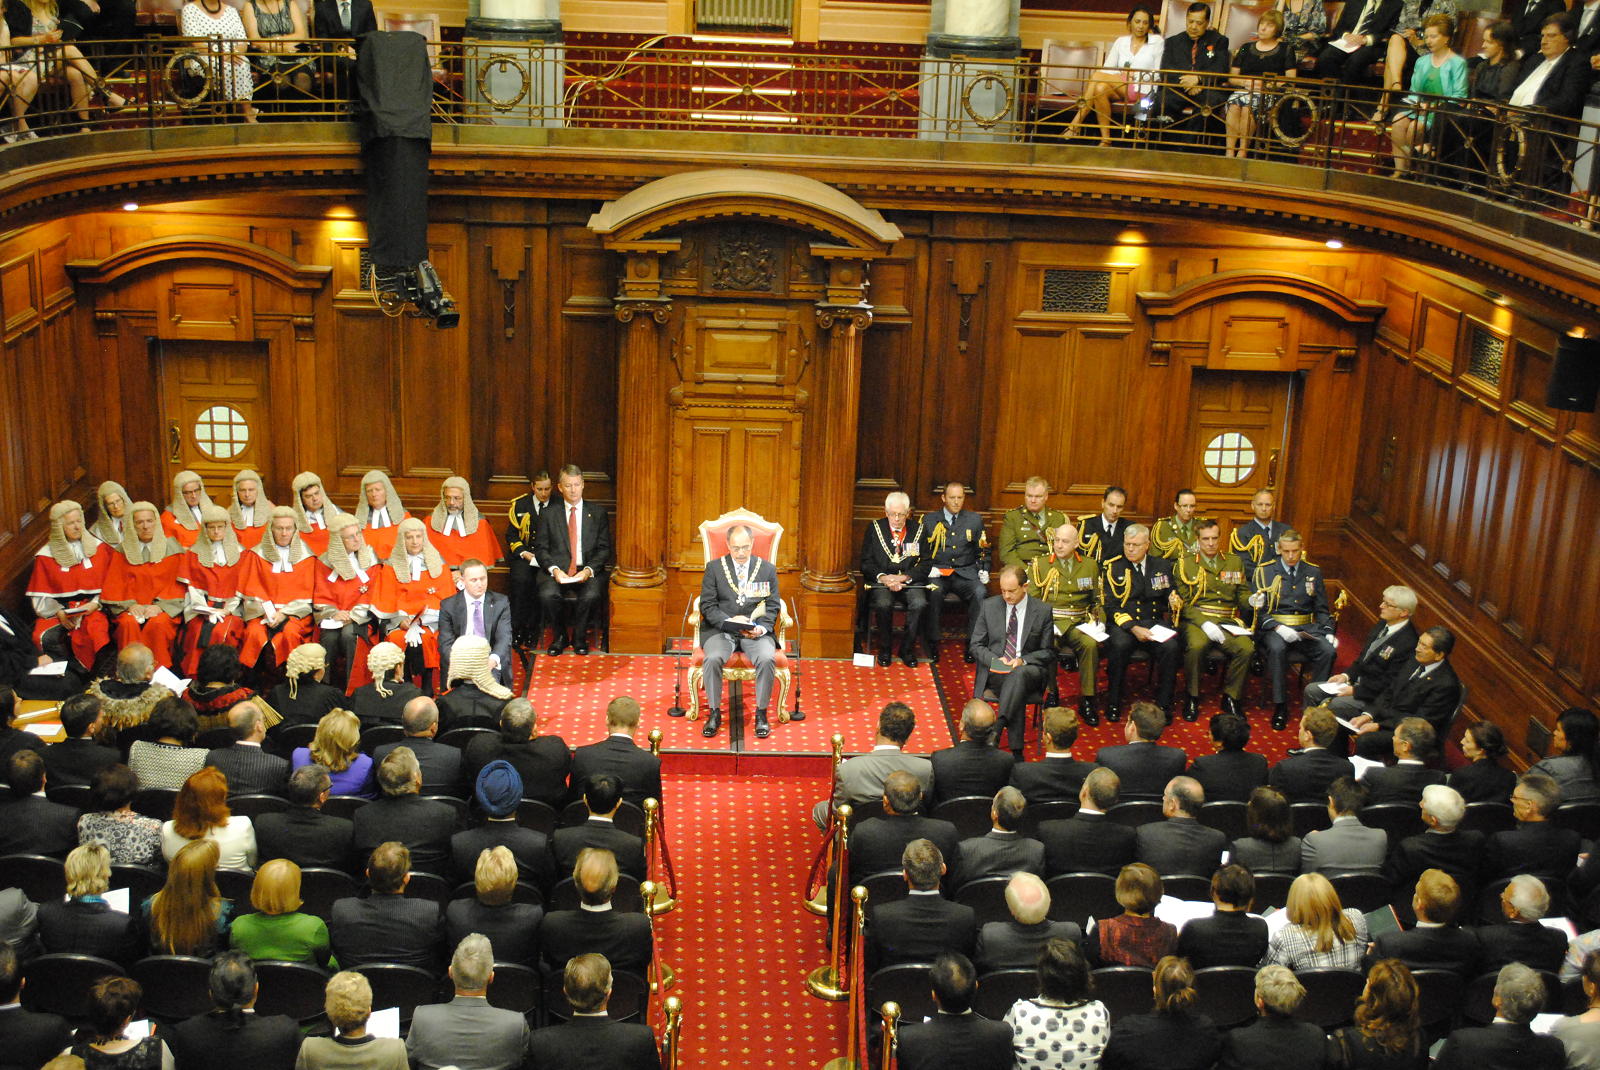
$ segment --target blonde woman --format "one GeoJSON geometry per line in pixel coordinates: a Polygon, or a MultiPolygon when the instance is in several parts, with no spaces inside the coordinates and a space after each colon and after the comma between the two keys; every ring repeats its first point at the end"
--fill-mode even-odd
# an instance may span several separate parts
{"type": "Polygon", "coordinates": [[[1319,873],[1305,873],[1296,878],[1290,887],[1286,908],[1289,924],[1273,935],[1262,965],[1283,965],[1292,970],[1311,968],[1359,969],[1369,941],[1368,923],[1357,908],[1342,908],[1337,892],[1327,878],[1319,873]]]}
{"type": "Polygon", "coordinates": [[[374,798],[376,794],[373,778],[373,762],[371,757],[359,751],[360,723],[355,714],[346,709],[334,709],[319,721],[315,736],[309,746],[294,749],[291,758],[292,770],[314,763],[324,765],[330,772],[333,794],[374,798]]]}
{"type": "Polygon", "coordinates": [[[338,1035],[331,1037],[309,1037],[303,1042],[296,1064],[296,1070],[409,1070],[405,1042],[397,1038],[373,1037],[367,1033],[367,1024],[372,1011],[373,994],[368,980],[359,973],[347,971],[336,974],[328,981],[325,992],[325,1013],[338,1035]]]}
{"type": "Polygon", "coordinates": [[[28,32],[18,34],[12,26],[11,46],[29,50],[11,59],[11,63],[28,65],[42,78],[50,78],[64,68],[70,91],[72,107],[80,120],[86,122],[90,119],[89,104],[92,89],[102,94],[109,108],[114,111],[127,107],[126,99],[108,88],[75,44],[63,43],[60,13],[56,0],[21,0],[29,17],[28,32]]]}

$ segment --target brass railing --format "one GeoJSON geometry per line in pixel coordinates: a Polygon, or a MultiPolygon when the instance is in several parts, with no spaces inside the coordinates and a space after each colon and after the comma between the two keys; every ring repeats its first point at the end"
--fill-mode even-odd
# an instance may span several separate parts
{"type": "MultiPolygon", "coordinates": [[[[619,130],[727,131],[927,140],[1063,144],[1091,70],[1019,61],[840,55],[777,49],[686,45],[683,38],[655,38],[631,49],[472,41],[431,44],[434,120],[452,124],[619,130]]],[[[1443,98],[1394,98],[1379,117],[1376,92],[1312,79],[1270,79],[1247,87],[1219,78],[1187,90],[1154,71],[1132,99],[1110,106],[1111,149],[1163,149],[1216,156],[1235,146],[1226,125],[1233,107],[1240,155],[1259,161],[1396,177],[1462,191],[1588,228],[1600,213],[1599,125],[1542,111],[1443,98]]],[[[155,37],[142,40],[12,49],[9,61],[24,66],[0,81],[0,89],[18,100],[35,94],[19,121],[9,100],[0,104],[7,139],[27,130],[42,137],[85,130],[245,121],[247,109],[264,121],[349,119],[355,66],[346,49],[332,42],[304,42],[294,50],[266,52],[248,42],[155,37]]],[[[1093,150],[1100,128],[1086,115],[1080,144],[1093,150]]],[[[1138,166],[1119,153],[1117,167],[1138,166]]]]}

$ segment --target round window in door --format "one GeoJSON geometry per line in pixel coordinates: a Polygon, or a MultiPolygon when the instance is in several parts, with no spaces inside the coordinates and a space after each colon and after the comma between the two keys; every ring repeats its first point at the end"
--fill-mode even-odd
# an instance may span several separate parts
{"type": "Polygon", "coordinates": [[[1203,463],[1206,474],[1218,485],[1230,487],[1240,485],[1250,478],[1257,465],[1257,451],[1254,443],[1246,436],[1238,432],[1223,432],[1214,436],[1206,445],[1203,452],[1203,463]]]}
{"type": "Polygon", "coordinates": [[[243,414],[230,406],[218,404],[207,407],[197,418],[192,429],[196,446],[209,458],[220,461],[236,458],[246,450],[250,439],[250,428],[243,414]]]}

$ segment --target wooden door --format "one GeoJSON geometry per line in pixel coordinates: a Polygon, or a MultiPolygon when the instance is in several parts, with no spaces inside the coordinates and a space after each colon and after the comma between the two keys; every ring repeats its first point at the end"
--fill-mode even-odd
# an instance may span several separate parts
{"type": "Polygon", "coordinates": [[[269,437],[270,419],[267,385],[267,351],[264,343],[154,340],[155,354],[162,399],[162,448],[168,485],[178,471],[189,469],[201,474],[214,501],[224,505],[230,498],[230,480],[242,468],[254,468],[268,478],[272,463],[269,437]]]}
{"type": "Polygon", "coordinates": [[[1222,371],[1197,368],[1193,373],[1187,455],[1190,474],[1187,485],[1195,489],[1202,514],[1224,519],[1224,530],[1251,518],[1250,501],[1255,491],[1268,486],[1277,492],[1277,518],[1287,518],[1284,489],[1295,374],[1222,371]]]}

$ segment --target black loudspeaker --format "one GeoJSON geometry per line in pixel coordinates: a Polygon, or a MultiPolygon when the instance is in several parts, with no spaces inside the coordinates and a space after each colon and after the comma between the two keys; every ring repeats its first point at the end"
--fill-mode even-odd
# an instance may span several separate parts
{"type": "Polygon", "coordinates": [[[1546,404],[1553,409],[1582,412],[1594,412],[1600,396],[1600,338],[1565,335],[1560,340],[1546,394],[1546,404]]]}

